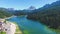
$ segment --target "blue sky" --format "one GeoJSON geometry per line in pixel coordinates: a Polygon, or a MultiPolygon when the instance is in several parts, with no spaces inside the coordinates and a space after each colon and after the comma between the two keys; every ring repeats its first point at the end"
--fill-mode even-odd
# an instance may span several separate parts
{"type": "Polygon", "coordinates": [[[23,10],[21,9],[26,9],[31,6],[36,6],[34,7],[39,8],[45,5],[46,4],[52,4],[50,3],[54,2],[58,0],[0,0],[0,7],[8,8],[12,8],[20,10],[19,9],[23,10]]]}

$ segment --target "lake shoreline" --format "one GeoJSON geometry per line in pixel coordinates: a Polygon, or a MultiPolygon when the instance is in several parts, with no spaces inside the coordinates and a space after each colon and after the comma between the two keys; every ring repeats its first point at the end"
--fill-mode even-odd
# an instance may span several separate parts
{"type": "Polygon", "coordinates": [[[16,23],[6,20],[12,18],[12,17],[16,17],[16,16],[12,16],[7,18],[2,19],[2,17],[0,20],[2,20],[1,23],[3,21],[2,25],[3,23],[2,27],[3,25],[3,29],[2,33],[5,34],[13,34],[17,33],[17,34],[19,33],[22,34],[22,30],[21,32],[19,25],[18,27],[17,23],[16,23]],[[19,31],[17,32],[17,28],[19,31]],[[6,30],[5,31],[5,29],[6,29],[6,30]],[[3,31],[4,31],[4,32],[3,33],[3,31]]]}
{"type": "MultiPolygon", "coordinates": [[[[12,26],[10,27],[14,28],[10,30],[12,30],[11,32],[13,32],[14,31],[14,32],[14,34],[18,34],[18,33],[22,34],[22,31],[21,31],[16,23],[12,22],[8,21],[5,22],[8,22],[9,25],[9,22],[10,22],[11,25],[14,25],[14,27],[12,26]],[[14,30],[13,30],[13,29],[16,29],[14,30]],[[18,30],[20,31],[17,31],[18,30]]],[[[8,34],[8,30],[7,33],[8,34]]],[[[9,33],[11,34],[13,33],[11,33],[9,33]]]]}
{"type": "MultiPolygon", "coordinates": [[[[46,31],[51,31],[51,30],[47,30],[46,27],[44,25],[40,24],[40,22],[37,21],[30,20],[23,16],[21,18],[20,16],[14,17],[9,19],[8,21],[15,22],[19,25],[19,27],[21,27],[22,31],[25,34],[29,32],[29,34],[30,34],[30,31],[32,33],[30,29],[32,28],[33,33],[35,31],[36,33],[37,31],[40,31],[41,28],[42,28],[42,30],[44,30],[45,31],[43,28],[43,26],[46,29],[46,31]],[[34,26],[36,26],[37,29],[34,30],[35,27],[34,26]],[[35,30],[37,30],[36,32],[35,30]],[[33,25],[33,26],[32,25],[33,25]],[[38,26],[38,27],[37,27],[38,26]],[[34,27],[34,28],[33,27],[34,27]]],[[[53,30],[52,33],[55,33],[53,30]]],[[[47,26],[47,28],[49,27],[47,26]]],[[[47,32],[46,32],[47,33],[47,32]]],[[[49,33],[49,32],[48,32],[49,33]]],[[[34,34],[35,34],[35,33],[34,34]]]]}

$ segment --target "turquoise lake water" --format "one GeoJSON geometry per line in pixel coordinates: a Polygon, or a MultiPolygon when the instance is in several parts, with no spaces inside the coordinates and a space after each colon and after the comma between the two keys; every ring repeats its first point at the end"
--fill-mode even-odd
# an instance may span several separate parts
{"type": "Polygon", "coordinates": [[[30,20],[25,17],[26,16],[23,16],[19,17],[13,17],[9,19],[8,20],[12,22],[16,22],[20,27],[21,28],[23,33],[26,34],[56,34],[56,32],[49,29],[44,25],[37,21],[30,20]]]}

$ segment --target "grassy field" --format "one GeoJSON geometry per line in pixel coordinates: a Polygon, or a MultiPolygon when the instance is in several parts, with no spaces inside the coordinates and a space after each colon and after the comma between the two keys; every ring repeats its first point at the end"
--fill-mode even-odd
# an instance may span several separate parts
{"type": "Polygon", "coordinates": [[[0,34],[6,34],[6,32],[1,31],[0,34]]]}
{"type": "Polygon", "coordinates": [[[16,24],[16,30],[15,34],[22,34],[22,32],[19,27],[16,23],[13,24],[16,24]]]}

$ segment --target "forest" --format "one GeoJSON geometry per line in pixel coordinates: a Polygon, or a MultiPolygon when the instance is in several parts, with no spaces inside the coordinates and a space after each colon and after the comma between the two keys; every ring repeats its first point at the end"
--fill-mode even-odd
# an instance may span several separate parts
{"type": "Polygon", "coordinates": [[[4,18],[12,16],[12,14],[6,10],[3,10],[6,8],[1,9],[3,8],[0,8],[0,18],[4,18]]]}
{"type": "Polygon", "coordinates": [[[33,13],[28,15],[27,18],[30,19],[41,21],[39,22],[48,26],[50,27],[48,28],[60,29],[60,1],[57,1],[51,4],[47,4],[43,7],[35,10],[33,10],[33,13]]]}

